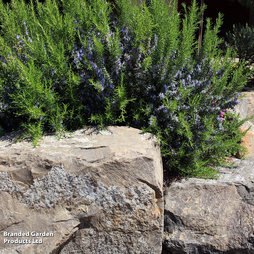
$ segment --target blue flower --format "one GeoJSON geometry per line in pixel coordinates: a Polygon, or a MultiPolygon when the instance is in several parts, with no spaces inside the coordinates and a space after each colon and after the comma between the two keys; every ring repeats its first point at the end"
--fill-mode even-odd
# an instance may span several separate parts
{"type": "Polygon", "coordinates": [[[160,93],[159,95],[160,99],[166,98],[165,97],[164,93],[160,93]]]}

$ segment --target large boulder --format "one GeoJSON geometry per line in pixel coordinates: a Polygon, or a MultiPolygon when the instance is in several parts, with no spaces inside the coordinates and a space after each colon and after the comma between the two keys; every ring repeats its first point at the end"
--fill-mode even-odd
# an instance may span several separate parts
{"type": "Polygon", "coordinates": [[[164,212],[163,189],[163,173],[160,149],[156,137],[148,133],[143,134],[140,130],[127,127],[111,127],[104,131],[100,131],[88,127],[77,131],[59,140],[53,135],[45,135],[35,149],[28,140],[17,143],[12,142],[21,133],[17,132],[0,138],[0,253],[22,253],[26,254],[43,253],[90,253],[132,253],[157,254],[161,253],[162,247],[164,212]]]}
{"type": "Polygon", "coordinates": [[[220,177],[216,180],[197,179],[193,178],[180,180],[182,182],[174,182],[167,189],[164,197],[165,201],[164,244],[165,248],[172,254],[197,254],[201,253],[218,254],[250,254],[254,253],[254,156],[244,160],[234,159],[235,167],[220,167],[220,177]]]}

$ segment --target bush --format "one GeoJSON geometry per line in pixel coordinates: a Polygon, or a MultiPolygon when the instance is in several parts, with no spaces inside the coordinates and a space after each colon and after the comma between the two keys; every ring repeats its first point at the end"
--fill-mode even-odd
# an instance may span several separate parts
{"type": "MultiPolygon", "coordinates": [[[[247,75],[249,79],[253,78],[253,71],[251,67],[251,66],[254,62],[254,29],[253,27],[249,27],[247,23],[245,27],[239,24],[233,27],[233,30],[228,33],[227,32],[226,39],[224,44],[224,48],[230,47],[232,50],[236,52],[236,57],[238,57],[241,64],[243,63],[244,68],[243,72],[247,75]]],[[[239,63],[236,62],[233,71],[239,67],[239,63]]]]}
{"type": "Polygon", "coordinates": [[[154,0],[148,8],[143,4],[137,8],[130,0],[117,0],[118,15],[114,22],[110,19],[111,5],[103,0],[92,1],[72,0],[62,0],[63,15],[60,14],[57,2],[47,0],[45,5],[37,3],[36,13],[32,4],[27,5],[22,1],[14,1],[10,10],[1,3],[0,10],[0,21],[3,25],[0,40],[0,55],[5,59],[1,63],[1,119],[3,132],[23,128],[27,131],[23,138],[31,135],[34,147],[45,131],[55,131],[60,134],[66,131],[71,131],[89,125],[99,125],[102,129],[109,125],[126,125],[156,134],[160,142],[163,161],[166,168],[188,176],[215,177],[217,173],[214,167],[225,163],[225,157],[244,150],[239,143],[244,133],[239,133],[239,128],[247,119],[239,122],[239,117],[224,111],[233,107],[238,103],[239,92],[246,82],[246,75],[243,75],[243,66],[232,72],[233,64],[230,59],[235,57],[229,48],[223,61],[218,46],[221,42],[217,35],[222,21],[220,15],[213,29],[208,18],[202,47],[199,55],[197,48],[198,42],[195,37],[201,12],[195,0],[185,15],[182,24],[174,1],[169,6],[162,0],[154,0]]]}
{"type": "Polygon", "coordinates": [[[227,46],[232,47],[240,61],[244,61],[242,60],[248,61],[249,65],[254,63],[254,28],[248,26],[248,24],[247,23],[245,27],[239,24],[240,25],[236,25],[232,28],[234,29],[228,33],[227,34],[227,46]]]}

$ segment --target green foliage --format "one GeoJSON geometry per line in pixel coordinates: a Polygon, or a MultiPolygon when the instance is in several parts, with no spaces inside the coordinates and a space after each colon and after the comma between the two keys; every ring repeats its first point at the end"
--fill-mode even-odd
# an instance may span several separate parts
{"type": "Polygon", "coordinates": [[[236,51],[237,57],[239,57],[240,61],[244,60],[249,62],[249,64],[250,64],[254,63],[254,28],[250,27],[246,24],[246,26],[238,25],[234,26],[232,31],[228,33],[227,34],[227,42],[228,40],[227,46],[232,47],[233,50],[236,51]]]}
{"type": "Polygon", "coordinates": [[[246,24],[246,26],[245,27],[241,25],[237,25],[233,27],[233,30],[228,33],[227,32],[226,40],[224,43],[224,48],[230,48],[236,53],[236,57],[238,57],[240,63],[236,62],[233,67],[233,71],[239,68],[239,65],[243,65],[244,69],[243,71],[245,75],[246,75],[250,78],[254,77],[253,76],[253,70],[252,66],[254,62],[254,29],[246,24]]]}
{"type": "Polygon", "coordinates": [[[167,168],[189,176],[204,177],[216,177],[217,171],[214,167],[224,164],[226,156],[234,154],[243,149],[239,143],[243,135],[239,131],[239,126],[249,119],[240,122],[237,116],[224,112],[229,108],[233,108],[237,103],[238,94],[246,82],[247,77],[243,72],[243,64],[239,63],[239,68],[233,72],[233,53],[229,48],[223,58],[218,46],[221,42],[217,35],[222,21],[220,14],[214,27],[208,19],[202,47],[199,55],[195,34],[199,26],[201,12],[195,0],[190,8],[185,8],[186,12],[182,24],[174,0],[168,5],[162,0],[154,0],[149,7],[132,5],[131,0],[116,0],[119,14],[115,23],[110,19],[111,5],[103,0],[90,1],[74,0],[62,0],[63,16],[59,11],[58,2],[49,0],[45,4],[37,3],[36,12],[32,4],[27,5],[22,1],[15,0],[9,8],[0,1],[0,21],[3,25],[0,40],[0,54],[4,60],[0,62],[0,91],[2,132],[23,128],[27,131],[22,138],[31,136],[33,145],[37,145],[44,132],[53,131],[59,134],[59,138],[67,132],[89,125],[98,125],[102,128],[111,125],[126,125],[148,131],[157,136],[160,144],[164,164],[167,168]]]}

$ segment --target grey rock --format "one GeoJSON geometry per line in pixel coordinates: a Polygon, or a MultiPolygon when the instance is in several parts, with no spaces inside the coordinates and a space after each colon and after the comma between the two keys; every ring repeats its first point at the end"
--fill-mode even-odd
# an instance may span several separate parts
{"type": "Polygon", "coordinates": [[[195,179],[197,178],[184,179],[180,182],[176,182],[167,188],[165,195],[164,246],[173,254],[183,253],[190,254],[208,253],[215,254],[230,253],[234,254],[243,253],[249,254],[254,252],[254,157],[250,157],[246,160],[234,159],[235,167],[219,167],[220,171],[220,176],[218,180],[195,179]]]}
{"type": "Polygon", "coordinates": [[[156,137],[148,133],[143,134],[140,130],[127,127],[108,127],[106,131],[99,131],[94,128],[87,127],[59,140],[53,135],[46,134],[35,149],[28,140],[16,143],[12,140],[22,133],[16,132],[0,138],[0,249],[0,253],[102,253],[161,253],[162,245],[164,213],[163,186],[163,174],[160,150],[156,137]]]}

